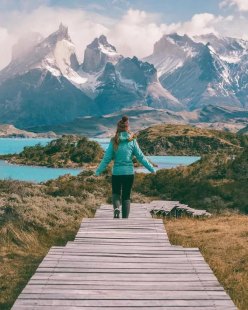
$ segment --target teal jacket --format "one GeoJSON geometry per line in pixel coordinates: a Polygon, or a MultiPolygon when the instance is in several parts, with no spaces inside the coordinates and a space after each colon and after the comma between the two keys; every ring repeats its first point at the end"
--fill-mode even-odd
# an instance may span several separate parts
{"type": "Polygon", "coordinates": [[[95,173],[98,177],[106,168],[112,159],[114,160],[114,165],[112,171],[112,175],[127,175],[134,174],[134,168],[132,159],[134,155],[139,162],[151,172],[156,172],[152,165],[146,158],[139,147],[137,142],[135,138],[130,140],[131,136],[128,132],[119,132],[119,144],[117,150],[114,150],[113,140],[111,140],[102,160],[97,169],[95,173]]]}

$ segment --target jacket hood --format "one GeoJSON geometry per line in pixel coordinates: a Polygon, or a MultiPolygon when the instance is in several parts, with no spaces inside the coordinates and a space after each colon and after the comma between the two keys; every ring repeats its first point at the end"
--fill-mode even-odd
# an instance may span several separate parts
{"type": "Polygon", "coordinates": [[[131,132],[129,132],[123,131],[125,132],[120,132],[119,135],[119,141],[122,142],[127,141],[131,141],[137,137],[131,132]]]}

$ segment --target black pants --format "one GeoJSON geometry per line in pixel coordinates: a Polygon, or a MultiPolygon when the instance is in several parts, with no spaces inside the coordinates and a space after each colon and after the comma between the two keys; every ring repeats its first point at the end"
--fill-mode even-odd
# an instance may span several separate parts
{"type": "Polygon", "coordinates": [[[131,175],[112,175],[112,193],[115,194],[121,195],[122,199],[122,201],[129,200],[130,200],[130,196],[134,179],[134,175],[133,174],[131,175]]]}

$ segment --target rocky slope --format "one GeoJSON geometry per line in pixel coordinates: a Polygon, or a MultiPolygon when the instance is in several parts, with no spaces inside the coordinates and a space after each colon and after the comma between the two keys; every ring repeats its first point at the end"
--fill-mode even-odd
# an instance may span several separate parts
{"type": "Polygon", "coordinates": [[[194,109],[211,104],[218,106],[242,108],[248,109],[247,100],[247,81],[246,74],[248,63],[248,42],[244,40],[226,37],[217,36],[212,34],[190,38],[187,35],[181,36],[174,34],[163,36],[155,45],[153,54],[144,59],[154,64],[159,73],[159,78],[163,86],[169,90],[173,95],[189,109],[194,109]]]}
{"type": "Polygon", "coordinates": [[[74,46],[68,34],[68,29],[61,24],[58,30],[40,42],[20,54],[14,53],[10,64],[0,72],[0,105],[1,111],[0,118],[0,122],[12,124],[20,128],[25,129],[30,126],[41,124],[57,124],[63,122],[72,120],[76,117],[92,113],[92,100],[74,85],[74,81],[80,78],[76,71],[78,64],[75,52],[74,46]]]}

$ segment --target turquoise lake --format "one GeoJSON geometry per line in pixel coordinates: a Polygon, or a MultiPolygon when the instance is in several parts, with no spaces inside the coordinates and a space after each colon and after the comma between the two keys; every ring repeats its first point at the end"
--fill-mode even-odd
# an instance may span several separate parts
{"type": "Polygon", "coordinates": [[[0,153],[1,155],[6,154],[20,153],[26,145],[27,146],[33,146],[39,143],[42,145],[45,145],[53,139],[39,138],[32,138],[28,139],[24,138],[0,138],[0,153]]]}
{"type": "MultiPolygon", "coordinates": [[[[6,161],[0,160],[0,179],[13,179],[25,181],[42,182],[46,181],[50,179],[54,179],[62,175],[69,174],[74,175],[74,176],[80,173],[81,169],[59,168],[53,168],[34,166],[27,166],[15,165],[7,163],[6,161]]],[[[37,138],[33,139],[19,138],[0,138],[0,154],[5,154],[18,153],[22,151],[25,146],[33,146],[39,143],[42,145],[45,145],[53,139],[37,138]]],[[[158,165],[157,170],[162,169],[166,169],[173,168],[179,166],[188,165],[200,159],[200,157],[192,156],[148,156],[149,159],[154,163],[158,165]]],[[[107,147],[110,139],[91,139],[98,142],[105,150],[107,147]]],[[[141,167],[136,169],[137,172],[147,172],[147,170],[141,167]]]]}

